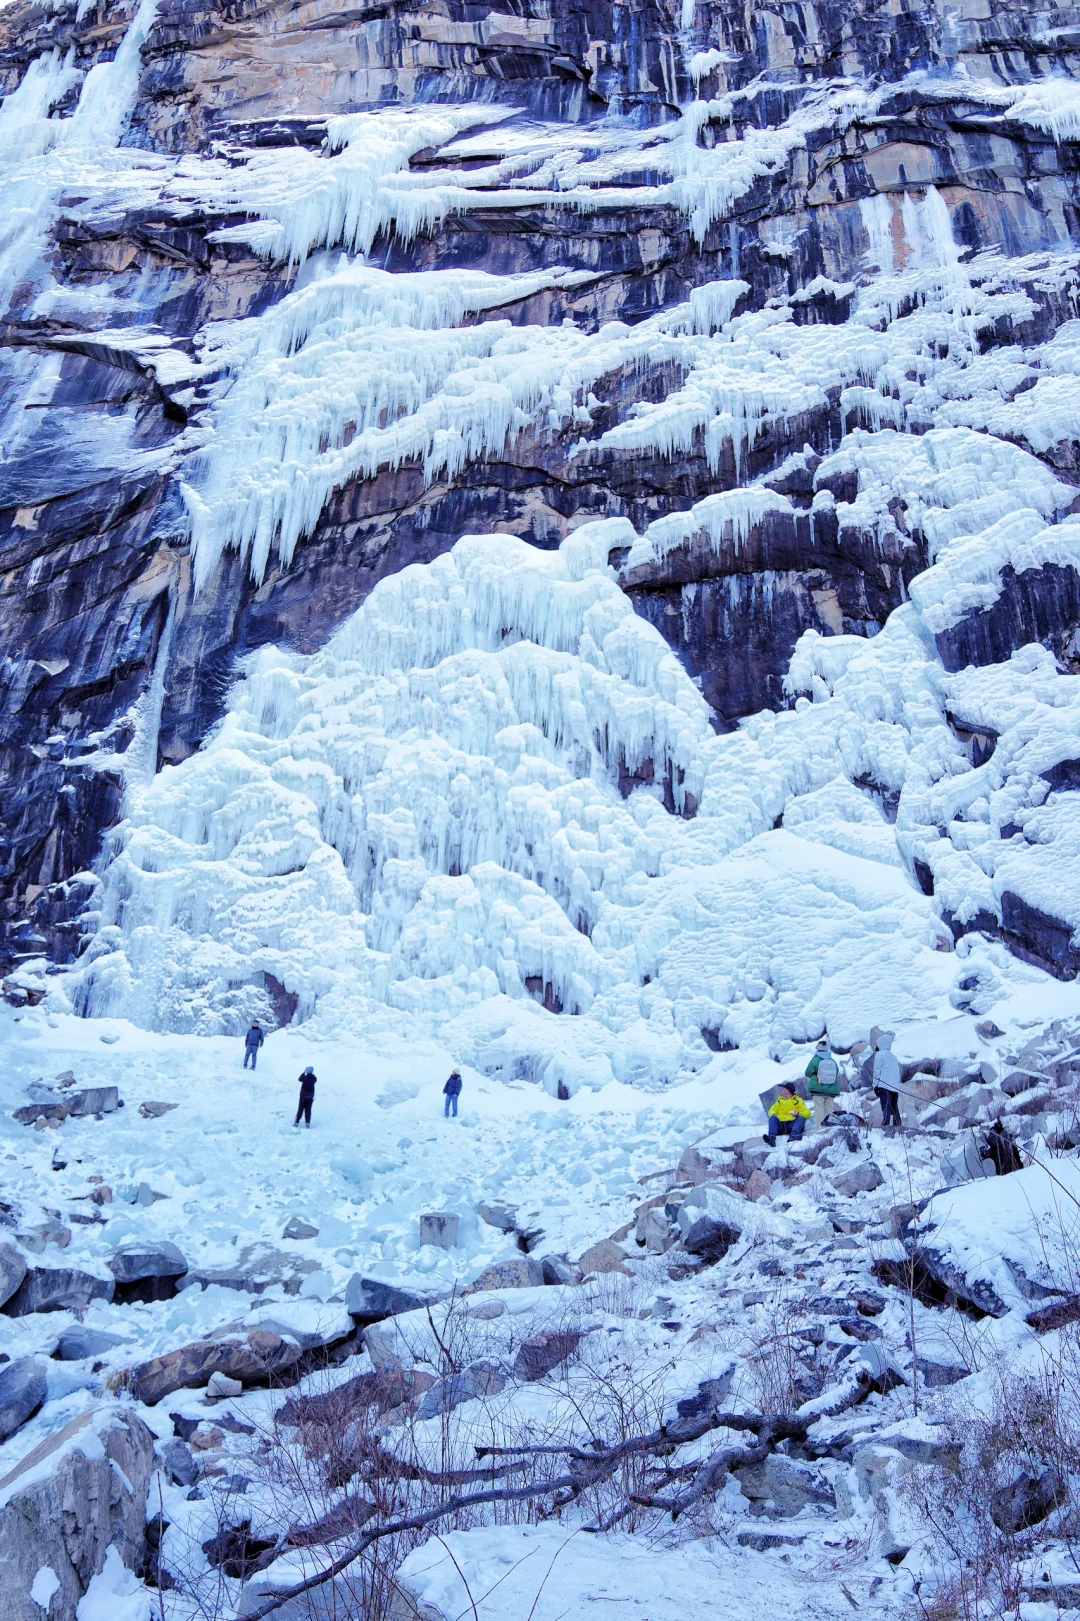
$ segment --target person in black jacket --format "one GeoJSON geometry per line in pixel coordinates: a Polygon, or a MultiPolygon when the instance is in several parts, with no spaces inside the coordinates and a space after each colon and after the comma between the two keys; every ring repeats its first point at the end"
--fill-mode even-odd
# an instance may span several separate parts
{"type": "Polygon", "coordinates": [[[245,1052],[243,1068],[248,1069],[249,1063],[253,1071],[256,1067],[258,1052],[266,1038],[258,1021],[254,1020],[245,1037],[245,1052]]]}
{"type": "Polygon", "coordinates": [[[443,1091],[445,1095],[444,1118],[450,1117],[451,1112],[456,1119],[458,1112],[458,1099],[462,1089],[462,1079],[458,1070],[454,1069],[444,1085],[443,1091]]]}
{"type": "Polygon", "coordinates": [[[310,1064],[299,1077],[300,1091],[298,1107],[293,1127],[299,1127],[302,1114],[304,1116],[306,1127],[310,1129],[311,1121],[311,1113],[317,1078],[310,1064]]]}

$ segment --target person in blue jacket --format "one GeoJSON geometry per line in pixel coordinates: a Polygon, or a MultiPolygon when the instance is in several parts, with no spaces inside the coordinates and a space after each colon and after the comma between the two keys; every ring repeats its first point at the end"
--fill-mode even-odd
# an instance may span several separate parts
{"type": "Polygon", "coordinates": [[[462,1089],[462,1079],[459,1071],[455,1068],[451,1073],[444,1086],[443,1091],[445,1095],[444,1119],[452,1115],[457,1118],[458,1110],[458,1099],[462,1089]]]}
{"type": "Polygon", "coordinates": [[[255,1070],[257,1063],[257,1055],[265,1039],[264,1032],[256,1018],[247,1032],[245,1038],[245,1053],[243,1067],[247,1069],[250,1061],[250,1069],[255,1070]]]}

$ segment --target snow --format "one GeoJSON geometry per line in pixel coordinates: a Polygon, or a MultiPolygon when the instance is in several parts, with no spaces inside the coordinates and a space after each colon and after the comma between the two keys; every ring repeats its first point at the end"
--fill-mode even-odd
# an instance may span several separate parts
{"type": "Polygon", "coordinates": [[[30,1589],[30,1596],[34,1603],[47,1613],[52,1598],[59,1589],[61,1584],[54,1570],[46,1564],[37,1571],[30,1589]]]}
{"type": "Polygon", "coordinates": [[[77,1621],[149,1621],[153,1614],[153,1602],[151,1594],[134,1573],[126,1568],[116,1547],[110,1545],[106,1551],[104,1564],[101,1571],[92,1576],[84,1596],[79,1600],[76,1611],[77,1621]]]}
{"type": "Polygon", "coordinates": [[[401,1568],[398,1580],[408,1593],[432,1608],[432,1621],[476,1614],[483,1621],[532,1616],[534,1621],[556,1621],[582,1604],[616,1606],[614,1613],[647,1621],[682,1621],[705,1605],[710,1616],[735,1620],[757,1607],[780,1613],[791,1610],[813,1617],[839,1616],[846,1602],[834,1578],[801,1581],[796,1589],[780,1585],[771,1567],[744,1550],[725,1547],[722,1554],[706,1540],[674,1547],[616,1533],[601,1539],[555,1525],[513,1526],[450,1532],[412,1552],[401,1568]]]}

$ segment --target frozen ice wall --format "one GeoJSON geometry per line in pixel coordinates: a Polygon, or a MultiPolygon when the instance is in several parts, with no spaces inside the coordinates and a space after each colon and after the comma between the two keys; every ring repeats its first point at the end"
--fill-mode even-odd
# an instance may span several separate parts
{"type": "MultiPolygon", "coordinates": [[[[295,995],[312,1034],[346,1032],[395,1045],[417,1030],[440,1034],[462,1057],[491,1071],[577,1085],[616,1077],[653,1086],[711,1062],[711,1044],[769,1044],[776,1053],[823,1030],[850,1041],[873,1020],[911,1019],[973,967],[941,948],[949,933],[910,876],[910,855],[940,817],[929,801],[955,781],[957,802],[975,802],[969,762],[945,720],[949,686],[916,605],[901,608],[877,638],[805,636],[792,665],[793,709],[752,717],[737,734],[714,736],[702,697],[657,633],[634,613],[606,561],[611,548],[644,543],[623,520],[582,526],[553,554],[504,535],[464,538],[445,558],[385,580],[322,652],[308,659],[271,647],[248,659],[221,726],[200,753],[135,790],[102,885],[100,927],[80,970],[82,999],[91,1012],[126,1012],[153,1026],[206,1032],[236,1030],[256,1011],[266,1017],[272,980],[295,995]],[[896,825],[858,779],[899,797],[896,825]]],[[[937,460],[937,504],[924,503],[923,523],[960,521],[981,436],[950,429],[922,449],[937,460]]],[[[1020,451],[1015,496],[1054,505],[1035,458],[1020,451]]],[[[860,435],[845,452],[878,473],[890,436],[860,435]]],[[[990,981],[1003,971],[993,951],[974,971],[990,981]]]]}

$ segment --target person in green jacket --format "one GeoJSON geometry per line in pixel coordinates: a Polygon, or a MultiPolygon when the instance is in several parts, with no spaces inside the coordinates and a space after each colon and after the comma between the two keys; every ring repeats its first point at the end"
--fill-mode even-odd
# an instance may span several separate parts
{"type": "Polygon", "coordinates": [[[841,1091],[841,1080],[839,1066],[829,1047],[828,1040],[822,1037],[805,1070],[808,1092],[814,1104],[814,1126],[821,1126],[835,1107],[841,1091]]]}

